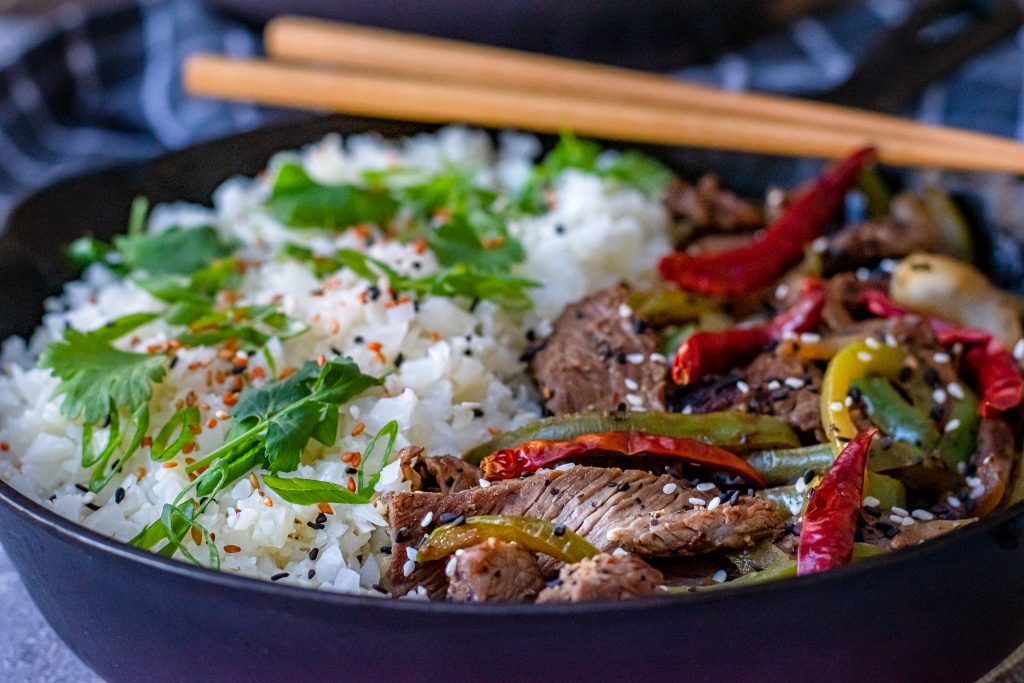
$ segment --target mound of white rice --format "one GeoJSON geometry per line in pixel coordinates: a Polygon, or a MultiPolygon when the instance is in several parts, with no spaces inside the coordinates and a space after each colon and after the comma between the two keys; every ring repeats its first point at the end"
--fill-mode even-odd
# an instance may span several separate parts
{"type": "MultiPolygon", "coordinates": [[[[320,280],[301,262],[274,259],[281,243],[301,241],[320,253],[344,247],[365,251],[403,273],[428,273],[437,267],[431,254],[394,240],[367,240],[353,231],[327,238],[322,232],[287,229],[264,210],[271,175],[228,180],[213,196],[214,209],[187,205],[160,205],[151,213],[148,230],[208,224],[243,243],[241,257],[254,262],[241,286],[241,304],[277,302],[286,314],[309,325],[309,331],[286,341],[272,339],[267,346],[277,369],[298,366],[321,355],[350,355],[367,375],[386,376],[383,389],[371,390],[343,408],[338,444],[328,450],[311,443],[295,476],[341,483],[346,475],[341,453],[363,450],[374,434],[392,419],[400,425],[397,445],[422,444],[428,454],[460,453],[499,432],[536,419],[541,409],[520,362],[528,330],[542,336],[565,305],[620,279],[640,283],[651,278],[657,257],[668,251],[667,216],[660,202],[619,184],[571,170],[559,177],[552,211],[508,226],[529,252],[518,272],[543,284],[532,293],[536,306],[527,314],[513,314],[485,301],[470,309],[449,298],[425,297],[419,307],[364,298],[367,282],[345,269],[320,280]]],[[[140,449],[101,494],[83,492],[90,473],[81,467],[82,426],[61,416],[60,401],[51,398],[58,381],[34,365],[38,353],[67,327],[87,332],[128,313],[163,310],[165,305],[128,280],[117,279],[104,266],[91,266],[79,281],[68,283],[62,296],[50,300],[42,324],[30,341],[6,340],[0,374],[0,478],[59,514],[106,535],[127,541],[157,517],[189,483],[183,454],[163,465],[149,461],[147,449],[140,449]]],[[[316,506],[292,505],[245,477],[216,498],[198,521],[214,534],[224,570],[266,578],[287,573],[286,582],[339,591],[367,591],[380,580],[388,540],[385,520],[373,505],[336,505],[321,529],[308,525],[321,513],[316,506]]],[[[494,150],[486,134],[461,128],[448,129],[395,143],[370,136],[331,137],[285,158],[300,161],[313,178],[325,183],[354,181],[366,170],[406,165],[428,170],[454,166],[473,171],[480,182],[510,193],[528,176],[540,147],[534,138],[508,134],[494,150]]],[[[154,387],[151,425],[165,424],[182,400],[194,401],[202,410],[203,428],[191,457],[200,457],[222,444],[230,422],[216,368],[229,367],[213,348],[182,349],[164,381],[154,387]]],[[[139,351],[168,341],[170,330],[159,318],[117,345],[139,351]]],[[[378,491],[407,487],[395,462],[384,469],[378,491]]],[[[257,353],[248,366],[272,374],[265,358],[257,353]]],[[[98,431],[96,441],[103,444],[106,430],[98,431]]]]}

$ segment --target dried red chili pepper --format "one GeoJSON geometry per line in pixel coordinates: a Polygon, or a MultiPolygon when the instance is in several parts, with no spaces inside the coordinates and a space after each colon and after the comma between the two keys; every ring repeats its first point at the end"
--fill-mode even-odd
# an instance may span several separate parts
{"type": "Polygon", "coordinates": [[[845,446],[831,466],[825,471],[818,486],[811,493],[801,526],[797,565],[798,576],[827,570],[847,564],[852,560],[857,520],[862,503],[867,457],[871,441],[878,429],[872,428],[858,434],[845,446]]]}
{"type": "Polygon", "coordinates": [[[830,167],[800,193],[777,220],[756,236],[751,244],[736,249],[699,255],[678,252],[665,256],[659,264],[659,272],[664,279],[674,282],[685,290],[721,297],[741,296],[771,283],[803,258],[805,246],[821,235],[826,225],[843,204],[846,193],[854,184],[861,169],[874,158],[874,150],[866,147],[830,167]]]}
{"type": "MultiPolygon", "coordinates": [[[[921,316],[928,321],[940,344],[947,346],[957,343],[964,345],[963,362],[969,378],[980,393],[979,412],[983,417],[992,417],[1001,412],[1019,405],[1024,399],[1024,381],[1010,352],[991,334],[983,330],[961,327],[940,318],[921,316]]],[[[899,317],[913,312],[893,302],[883,291],[868,290],[861,294],[861,300],[868,310],[878,316],[888,318],[899,317]]]]}
{"type": "Polygon", "coordinates": [[[625,456],[651,455],[667,457],[740,476],[749,482],[764,487],[764,481],[760,474],[743,459],[721,448],[691,439],[664,436],[635,431],[612,431],[584,435],[565,441],[532,440],[495,452],[483,459],[480,466],[487,480],[512,479],[566,459],[590,454],[609,453],[625,456]]]}
{"type": "Polygon", "coordinates": [[[773,341],[779,341],[788,333],[797,333],[809,331],[818,325],[826,298],[824,282],[817,278],[805,278],[799,300],[789,309],[760,325],[749,327],[739,327],[720,332],[698,332],[688,337],[678,349],[673,362],[672,373],[673,381],[680,385],[686,385],[698,381],[707,375],[720,374],[733,367],[744,364],[763,351],[773,341]]]}

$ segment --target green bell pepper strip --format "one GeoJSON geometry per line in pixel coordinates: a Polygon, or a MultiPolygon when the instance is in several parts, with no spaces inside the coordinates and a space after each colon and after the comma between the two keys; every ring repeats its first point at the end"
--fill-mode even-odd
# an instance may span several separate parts
{"type": "Polygon", "coordinates": [[[763,489],[756,491],[755,496],[771,503],[783,518],[787,518],[800,515],[805,506],[808,488],[797,489],[796,485],[789,485],[763,489]]]}
{"type": "Polygon", "coordinates": [[[789,484],[809,471],[820,472],[829,466],[835,458],[831,444],[826,443],[791,449],[775,449],[758,452],[747,457],[747,462],[759,472],[768,484],[773,485],[789,484]]]}
{"type": "Polygon", "coordinates": [[[766,570],[791,561],[792,557],[769,540],[763,540],[752,547],[739,551],[725,552],[741,574],[745,575],[766,570]]]}
{"type": "Polygon", "coordinates": [[[957,466],[961,463],[966,463],[976,449],[978,432],[980,425],[977,395],[968,387],[961,385],[964,393],[964,398],[954,401],[947,427],[948,431],[943,434],[938,445],[938,452],[949,467],[956,471],[957,466]],[[952,424],[956,424],[956,428],[948,429],[952,424]]]}
{"type": "Polygon", "coordinates": [[[885,509],[895,507],[906,507],[906,490],[902,482],[892,477],[869,470],[865,472],[864,490],[866,495],[871,496],[879,500],[879,507],[885,509]]]}
{"type": "Polygon", "coordinates": [[[719,311],[718,304],[711,299],[695,294],[674,289],[659,289],[657,290],[642,290],[631,292],[628,297],[628,302],[634,313],[645,322],[658,328],[673,324],[681,324],[698,320],[706,313],[719,311]]]}
{"type": "Polygon", "coordinates": [[[416,562],[421,563],[442,559],[458,550],[482,543],[490,537],[509,542],[513,542],[531,551],[545,554],[557,560],[572,563],[597,555],[600,551],[583,537],[559,524],[540,519],[506,515],[470,516],[461,523],[454,522],[437,527],[424,541],[417,550],[416,562]]]}
{"type": "Polygon", "coordinates": [[[904,399],[893,387],[887,378],[875,376],[865,376],[852,381],[850,387],[858,390],[867,409],[870,420],[892,439],[911,445],[924,452],[930,452],[939,442],[940,434],[932,421],[904,399]]]}
{"type": "Polygon", "coordinates": [[[905,349],[878,344],[869,345],[864,339],[850,344],[836,354],[827,366],[821,389],[821,419],[827,435],[832,441],[834,449],[837,455],[849,440],[854,438],[858,431],[845,401],[851,386],[857,379],[871,374],[895,379],[906,356],[905,349]]]}
{"type": "Polygon", "coordinates": [[[504,433],[488,442],[469,450],[463,455],[466,461],[477,465],[489,454],[530,441],[568,441],[590,434],[618,431],[637,431],[653,435],[691,439],[730,450],[742,452],[775,448],[791,448],[799,446],[799,439],[788,424],[775,417],[743,414],[730,411],[723,411],[694,415],[654,412],[607,413],[580,413],[547,418],[504,433]]]}

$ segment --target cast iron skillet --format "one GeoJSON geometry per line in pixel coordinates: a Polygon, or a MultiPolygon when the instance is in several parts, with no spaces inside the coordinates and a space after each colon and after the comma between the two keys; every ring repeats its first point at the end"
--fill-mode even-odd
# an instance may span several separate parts
{"type": "MultiPolygon", "coordinates": [[[[132,549],[68,522],[0,482],[0,538],[42,613],[78,656],[106,679],[121,681],[265,680],[639,680],[770,680],[973,681],[997,664],[1024,639],[1024,503],[929,543],[820,575],[759,586],[633,602],[548,606],[472,606],[330,594],[214,572],[132,549]]],[[[391,136],[429,130],[424,126],[347,118],[327,118],[264,129],[215,141],[143,164],[94,173],[60,183],[27,199],[12,215],[0,243],[3,334],[30,329],[41,313],[40,299],[68,275],[61,267],[60,245],[89,230],[104,236],[121,229],[131,197],[144,193],[155,201],[182,199],[202,202],[227,175],[258,172],[273,151],[312,142],[328,131],[348,133],[372,130],[391,136]]],[[[717,156],[712,167],[728,170],[725,180],[744,189],[769,177],[788,181],[798,168],[791,162],[739,155],[717,156]]],[[[708,156],[676,149],[653,150],[683,172],[709,168],[708,156]]]]}

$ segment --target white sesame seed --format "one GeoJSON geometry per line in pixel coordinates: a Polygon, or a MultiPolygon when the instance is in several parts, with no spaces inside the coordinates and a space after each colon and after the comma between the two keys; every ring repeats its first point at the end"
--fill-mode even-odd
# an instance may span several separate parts
{"type": "Polygon", "coordinates": [[[1020,360],[1024,359],[1024,339],[1019,339],[1015,344],[1013,348],[1013,356],[1016,360],[1020,360]]]}
{"type": "Polygon", "coordinates": [[[859,351],[856,355],[857,359],[864,363],[868,363],[872,361],[872,355],[865,351],[859,351]]]}
{"type": "Polygon", "coordinates": [[[776,380],[772,380],[767,384],[767,387],[770,391],[774,391],[780,389],[782,385],[776,380]]]}
{"type": "Polygon", "coordinates": [[[721,497],[716,497],[712,499],[707,503],[707,509],[712,510],[716,509],[721,503],[721,497]]]}
{"type": "Polygon", "coordinates": [[[644,359],[644,355],[640,353],[626,355],[626,359],[628,363],[636,365],[643,363],[644,359]]]}
{"type": "Polygon", "coordinates": [[[611,554],[615,557],[623,557],[629,554],[624,548],[619,547],[614,549],[611,554]]]}
{"type": "Polygon", "coordinates": [[[901,523],[904,526],[910,526],[916,523],[913,517],[904,517],[901,523]]]}
{"type": "Polygon", "coordinates": [[[934,402],[938,404],[942,404],[946,402],[947,398],[947,395],[944,389],[938,388],[940,389],[935,389],[932,393],[932,398],[934,402]]]}
{"type": "Polygon", "coordinates": [[[951,358],[949,354],[944,352],[937,352],[933,354],[933,361],[936,363],[943,364],[951,362],[951,358]]]}
{"type": "Polygon", "coordinates": [[[881,348],[881,344],[878,340],[871,336],[865,338],[864,342],[867,347],[874,350],[881,348]]]}
{"type": "Polygon", "coordinates": [[[481,478],[478,483],[479,483],[480,487],[485,488],[489,487],[492,484],[488,480],[481,478]]]}
{"type": "Polygon", "coordinates": [[[960,508],[962,505],[962,503],[958,497],[951,495],[946,499],[949,506],[953,508],[960,508]]]}
{"type": "Polygon", "coordinates": [[[961,426],[961,422],[958,418],[953,418],[945,425],[944,432],[947,433],[954,431],[961,426]]]}
{"type": "Polygon", "coordinates": [[[803,477],[800,477],[795,484],[795,488],[798,493],[802,493],[807,488],[807,484],[803,477]]]}
{"type": "Polygon", "coordinates": [[[407,577],[412,574],[416,567],[416,563],[412,560],[407,560],[403,565],[403,575],[407,577]]]}
{"type": "Polygon", "coordinates": [[[420,522],[420,526],[424,528],[429,526],[433,520],[433,511],[428,511],[422,518],[420,522]]]}
{"type": "Polygon", "coordinates": [[[695,497],[691,497],[687,500],[691,505],[698,506],[705,506],[707,502],[700,498],[695,497]]]}
{"type": "Polygon", "coordinates": [[[624,318],[627,318],[631,316],[633,312],[628,304],[623,303],[619,305],[618,310],[619,315],[624,318]]]}
{"type": "Polygon", "coordinates": [[[412,561],[416,561],[418,556],[418,551],[414,548],[410,546],[406,546],[406,551],[407,559],[412,561]]]}
{"type": "Polygon", "coordinates": [[[890,514],[889,518],[893,522],[897,524],[901,524],[903,521],[904,517],[900,515],[896,514],[890,514]]]}
{"type": "Polygon", "coordinates": [[[610,541],[614,541],[616,537],[615,529],[609,529],[606,533],[606,539],[610,541]]]}
{"type": "Polygon", "coordinates": [[[797,333],[791,330],[787,330],[783,332],[782,339],[788,341],[797,341],[798,337],[797,333]]]}
{"type": "Polygon", "coordinates": [[[976,500],[984,496],[986,491],[984,486],[978,486],[971,489],[969,496],[971,499],[976,500]]]}
{"type": "Polygon", "coordinates": [[[863,500],[863,505],[870,507],[878,507],[880,504],[880,500],[873,496],[866,496],[863,500]]]}
{"type": "Polygon", "coordinates": [[[748,394],[750,391],[750,386],[744,381],[740,380],[735,383],[737,388],[741,394],[748,394]]]}
{"type": "Polygon", "coordinates": [[[804,386],[804,382],[801,378],[792,377],[784,379],[784,383],[789,387],[795,389],[799,389],[804,386]]]}
{"type": "Polygon", "coordinates": [[[815,333],[806,332],[801,334],[799,338],[801,343],[810,344],[817,343],[821,341],[821,337],[819,334],[815,333]]]}
{"type": "Polygon", "coordinates": [[[852,407],[853,403],[853,401],[852,397],[848,396],[846,396],[843,401],[844,406],[847,407],[852,407]]]}
{"type": "Polygon", "coordinates": [[[888,258],[881,260],[878,265],[879,269],[886,273],[890,273],[894,272],[898,264],[896,260],[888,258]]]}
{"type": "Polygon", "coordinates": [[[827,238],[823,237],[817,237],[811,244],[812,250],[816,253],[824,253],[828,248],[828,242],[827,238]]]}
{"type": "Polygon", "coordinates": [[[834,401],[829,404],[830,411],[835,412],[841,412],[844,408],[844,404],[838,401],[834,401]]]}
{"type": "Polygon", "coordinates": [[[639,388],[639,384],[635,381],[627,377],[624,381],[626,388],[631,391],[635,391],[639,388]]]}
{"type": "Polygon", "coordinates": [[[660,353],[652,353],[649,357],[649,361],[663,364],[667,364],[667,360],[666,356],[660,353]]]}
{"type": "Polygon", "coordinates": [[[887,346],[891,348],[895,348],[898,346],[898,342],[894,335],[887,333],[885,336],[885,342],[887,346]]]}
{"type": "Polygon", "coordinates": [[[789,285],[785,283],[780,283],[775,290],[775,295],[776,299],[784,299],[787,295],[789,291],[789,285]]]}
{"type": "Polygon", "coordinates": [[[963,389],[958,383],[954,382],[947,385],[946,390],[949,395],[958,400],[964,399],[965,395],[963,389]]]}
{"type": "Polygon", "coordinates": [[[693,406],[691,405],[686,405],[681,412],[683,413],[681,414],[688,414],[686,415],[692,414],[693,410],[693,406]]]}
{"type": "Polygon", "coordinates": [[[215,413],[215,417],[219,420],[225,420],[229,419],[230,415],[225,411],[219,408],[215,413]]]}
{"type": "Polygon", "coordinates": [[[855,270],[855,275],[857,280],[862,282],[867,281],[870,277],[870,271],[866,268],[862,267],[855,270]]]}
{"type": "Polygon", "coordinates": [[[678,488],[677,484],[671,482],[664,485],[662,489],[663,493],[667,495],[675,492],[678,488]]]}
{"type": "Polygon", "coordinates": [[[625,400],[632,406],[638,406],[643,403],[643,399],[639,396],[635,394],[625,394],[625,400]]]}
{"type": "Polygon", "coordinates": [[[967,467],[965,462],[958,462],[956,468],[958,472],[958,473],[963,474],[966,472],[967,467]]]}
{"type": "Polygon", "coordinates": [[[695,488],[701,492],[707,492],[715,489],[716,488],[715,484],[708,482],[702,482],[704,483],[697,484],[695,488]]]}
{"type": "Polygon", "coordinates": [[[980,478],[973,476],[969,476],[965,478],[966,484],[970,487],[976,487],[981,485],[981,481],[980,478]]]}
{"type": "Polygon", "coordinates": [[[445,569],[445,575],[449,577],[453,576],[455,572],[457,564],[457,559],[455,555],[453,555],[446,564],[445,569]]]}
{"type": "Polygon", "coordinates": [[[724,583],[727,578],[727,572],[721,568],[720,570],[716,571],[712,577],[713,580],[717,583],[724,583]]]}
{"type": "Polygon", "coordinates": [[[929,511],[922,509],[916,509],[911,512],[912,517],[919,520],[926,521],[934,520],[935,515],[929,511]]]}
{"type": "Polygon", "coordinates": [[[905,509],[901,507],[897,506],[892,506],[891,511],[893,513],[904,517],[909,515],[909,512],[905,509]]]}
{"type": "Polygon", "coordinates": [[[556,466],[553,470],[562,472],[571,470],[576,467],[576,463],[570,463],[564,463],[556,466]]]}

